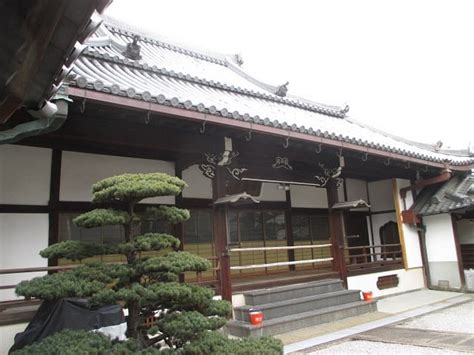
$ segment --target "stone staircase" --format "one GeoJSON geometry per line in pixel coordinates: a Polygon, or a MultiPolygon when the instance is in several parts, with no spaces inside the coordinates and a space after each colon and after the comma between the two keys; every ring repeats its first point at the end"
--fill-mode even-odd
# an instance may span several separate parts
{"type": "Polygon", "coordinates": [[[246,305],[234,308],[234,319],[227,323],[226,327],[228,334],[240,337],[274,335],[341,319],[371,312],[376,310],[376,301],[360,301],[360,291],[344,289],[341,280],[333,279],[253,291],[244,293],[246,305]],[[254,309],[262,311],[265,317],[262,325],[255,326],[250,323],[249,312],[254,309]]]}

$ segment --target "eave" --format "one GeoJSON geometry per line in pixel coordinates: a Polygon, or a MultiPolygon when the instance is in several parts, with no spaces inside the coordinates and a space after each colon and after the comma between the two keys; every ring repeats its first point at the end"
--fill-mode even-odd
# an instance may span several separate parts
{"type": "Polygon", "coordinates": [[[213,114],[205,112],[200,112],[191,106],[189,108],[179,107],[180,103],[175,101],[167,105],[138,99],[115,95],[97,91],[75,87],[69,87],[68,92],[70,96],[134,110],[143,110],[145,114],[148,112],[160,114],[171,117],[188,120],[203,124],[203,123],[229,127],[246,132],[252,132],[281,137],[284,139],[301,141],[315,144],[315,148],[321,145],[338,149],[347,150],[360,153],[362,155],[370,155],[382,157],[388,160],[398,160],[410,164],[417,164],[423,166],[429,166],[442,169],[447,168],[458,171],[469,171],[474,168],[474,163],[471,162],[465,165],[457,165],[444,162],[425,160],[396,152],[392,152],[374,148],[364,145],[365,142],[359,145],[343,141],[341,137],[326,137],[316,131],[312,134],[300,132],[297,127],[280,128],[269,125],[261,124],[225,117],[217,112],[213,114]]]}
{"type": "Polygon", "coordinates": [[[22,107],[35,110],[41,108],[45,101],[52,97],[62,81],[70,70],[73,62],[79,55],[84,48],[81,44],[97,27],[102,22],[96,18],[90,19],[93,14],[102,12],[112,0],[85,0],[81,1],[51,0],[33,1],[20,0],[3,2],[0,6],[0,65],[2,69],[0,76],[0,124],[6,123],[16,110],[22,107]]]}

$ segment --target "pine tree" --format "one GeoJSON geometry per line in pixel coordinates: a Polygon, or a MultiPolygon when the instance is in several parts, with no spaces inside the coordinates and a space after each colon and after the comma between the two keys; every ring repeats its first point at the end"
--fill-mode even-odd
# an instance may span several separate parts
{"type": "MultiPolygon", "coordinates": [[[[214,294],[210,289],[178,282],[178,275],[187,271],[203,272],[210,267],[209,260],[179,250],[180,241],[172,235],[157,233],[138,234],[142,221],[159,220],[174,224],[181,223],[190,218],[189,211],[172,206],[148,207],[143,214],[137,214],[134,207],[143,199],[160,196],[178,196],[187,184],[179,178],[160,173],[146,174],[127,174],[107,178],[93,185],[93,202],[111,208],[98,208],[77,217],[73,220],[78,227],[91,228],[112,225],[122,225],[124,233],[124,243],[112,245],[74,241],[65,241],[52,245],[41,251],[40,255],[46,258],[63,258],[75,261],[100,255],[123,254],[126,258],[126,264],[87,263],[68,271],[52,274],[22,282],[16,288],[17,294],[27,298],[34,297],[46,300],[53,300],[65,297],[87,297],[92,305],[120,303],[128,310],[127,325],[127,336],[133,339],[133,347],[140,349],[155,349],[165,342],[170,350],[199,349],[217,347],[222,350],[227,346],[238,346],[236,342],[211,333],[223,326],[231,313],[231,306],[227,302],[213,299],[214,294]],[[146,317],[156,316],[155,325],[147,330],[142,326],[146,317]],[[145,252],[155,252],[153,256],[144,256],[145,252]]],[[[264,339],[262,344],[271,344],[268,353],[282,352],[280,344],[272,339],[264,339]]],[[[81,339],[84,335],[68,335],[56,339],[81,339]]]]}

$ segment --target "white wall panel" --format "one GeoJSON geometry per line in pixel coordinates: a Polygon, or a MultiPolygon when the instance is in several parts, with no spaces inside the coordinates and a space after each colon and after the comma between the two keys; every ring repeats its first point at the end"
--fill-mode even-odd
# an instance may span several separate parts
{"type": "Polygon", "coordinates": [[[352,289],[364,291],[372,291],[374,297],[384,296],[392,294],[404,292],[412,290],[420,289],[425,287],[423,272],[423,268],[414,268],[416,269],[406,270],[402,269],[369,274],[357,276],[348,277],[348,289],[352,289]],[[399,280],[399,284],[397,287],[380,290],[378,289],[376,284],[379,277],[394,274],[398,275],[399,280]]]}
{"type": "MultiPolygon", "coordinates": [[[[165,161],[114,156],[93,154],[64,151],[62,157],[61,181],[60,192],[60,200],[65,201],[89,201],[92,199],[91,186],[99,180],[112,176],[127,173],[150,173],[157,172],[166,173],[171,175],[175,175],[174,163],[165,161]]],[[[169,196],[143,200],[144,203],[159,203],[174,204],[174,197],[169,196]]]]}
{"type": "Polygon", "coordinates": [[[364,201],[368,201],[367,192],[367,185],[366,181],[363,180],[347,178],[345,181],[348,201],[363,199],[364,201]]]}
{"type": "Polygon", "coordinates": [[[182,171],[182,178],[189,186],[183,190],[182,194],[184,198],[191,198],[212,199],[212,180],[204,176],[200,170],[198,165],[193,165],[188,168],[182,171]]]}
{"type": "Polygon", "coordinates": [[[0,145],[0,203],[7,204],[47,205],[49,200],[50,181],[51,159],[52,152],[51,149],[13,145],[0,145]]]}
{"type": "MultiPolygon", "coordinates": [[[[39,256],[39,251],[48,246],[48,239],[49,223],[47,214],[0,214],[0,268],[21,268],[30,267],[47,266],[47,260],[39,256]]],[[[0,285],[5,285],[16,284],[22,280],[28,279],[45,274],[43,273],[29,273],[27,274],[22,274],[0,275],[0,285]]],[[[13,290],[0,290],[0,300],[11,299],[15,297],[13,290]]]]}
{"type": "Polygon", "coordinates": [[[286,194],[285,190],[279,189],[278,188],[279,184],[271,183],[265,183],[265,182],[261,184],[261,187],[260,194],[257,198],[258,200],[263,201],[278,201],[282,202],[286,201],[286,194]]]}
{"type": "Polygon", "coordinates": [[[456,246],[455,244],[453,228],[450,214],[438,214],[440,215],[426,216],[422,219],[426,227],[426,247],[429,262],[448,261],[457,261],[456,246]]]}
{"type": "Polygon", "coordinates": [[[393,185],[391,179],[387,179],[385,180],[381,180],[368,183],[369,198],[372,212],[384,211],[393,210],[395,209],[393,201],[393,185]]]}
{"type": "Polygon", "coordinates": [[[297,208],[328,208],[327,192],[325,188],[317,188],[309,186],[294,185],[290,185],[291,199],[291,206],[297,208]]]}

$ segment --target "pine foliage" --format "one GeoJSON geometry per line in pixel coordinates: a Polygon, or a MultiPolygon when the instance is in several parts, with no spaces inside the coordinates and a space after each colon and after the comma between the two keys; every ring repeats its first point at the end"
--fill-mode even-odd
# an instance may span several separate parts
{"type": "Polygon", "coordinates": [[[187,252],[179,251],[180,241],[172,235],[160,233],[138,234],[142,221],[159,220],[172,224],[181,223],[190,218],[189,211],[171,206],[148,207],[143,215],[136,214],[134,209],[136,204],[145,198],[179,194],[187,184],[179,178],[160,173],[146,174],[126,174],[105,179],[93,185],[93,202],[113,205],[114,209],[95,209],[74,219],[74,223],[80,227],[89,228],[120,224],[124,230],[125,242],[113,245],[67,241],[52,245],[41,251],[40,255],[46,258],[63,258],[71,260],[80,260],[99,255],[123,254],[127,261],[123,264],[88,263],[63,272],[48,275],[21,282],[16,289],[17,294],[29,298],[38,298],[50,301],[65,297],[79,297],[89,299],[91,305],[98,305],[119,303],[128,309],[127,326],[128,342],[113,342],[99,334],[65,331],[47,338],[43,341],[21,350],[16,354],[138,354],[173,353],[181,354],[246,353],[281,354],[281,343],[271,339],[238,341],[229,340],[215,331],[224,325],[232,312],[231,306],[225,301],[213,300],[214,292],[207,288],[177,282],[180,274],[186,272],[204,272],[212,266],[208,260],[187,252]],[[155,318],[155,325],[149,329],[144,326],[146,318],[155,318]]]}

